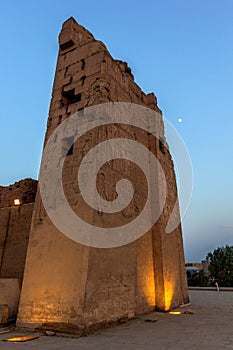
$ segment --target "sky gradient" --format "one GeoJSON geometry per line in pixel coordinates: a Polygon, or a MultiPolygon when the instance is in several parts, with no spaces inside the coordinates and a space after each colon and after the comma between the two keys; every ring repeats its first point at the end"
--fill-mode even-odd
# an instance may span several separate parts
{"type": "Polygon", "coordinates": [[[63,22],[71,16],[93,33],[96,39],[103,41],[114,58],[127,61],[139,86],[147,93],[153,91],[156,95],[164,116],[175,126],[183,138],[191,157],[194,175],[194,188],[191,204],[183,223],[183,231],[186,261],[198,261],[204,258],[209,251],[220,245],[233,244],[233,136],[233,2],[229,0],[215,1],[211,0],[189,0],[121,1],[116,2],[104,1],[78,1],[70,0],[10,1],[0,3],[0,23],[1,61],[0,68],[1,82],[0,86],[1,106],[1,133],[0,142],[1,162],[0,185],[7,185],[26,177],[37,178],[50,101],[58,49],[57,38],[63,22]],[[183,122],[179,123],[178,118],[182,118],[183,122]]]}

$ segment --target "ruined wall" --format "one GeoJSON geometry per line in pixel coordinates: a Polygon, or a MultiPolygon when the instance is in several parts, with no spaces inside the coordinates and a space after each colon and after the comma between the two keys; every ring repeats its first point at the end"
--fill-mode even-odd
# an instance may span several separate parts
{"type": "MultiPolygon", "coordinates": [[[[165,207],[159,221],[148,233],[138,240],[125,246],[109,249],[99,249],[87,247],[74,242],[66,237],[52,224],[43,207],[39,191],[35,203],[33,224],[31,232],[18,317],[18,326],[46,324],[47,328],[63,324],[89,327],[97,324],[113,322],[122,318],[129,318],[141,313],[157,308],[164,310],[188,301],[186,278],[184,262],[181,227],[178,227],[172,235],[165,235],[165,227],[177,197],[177,191],[173,164],[170,154],[163,145],[166,140],[155,140],[143,130],[135,132],[131,127],[122,127],[112,125],[99,131],[93,130],[76,142],[70,155],[66,157],[63,172],[63,186],[72,209],[86,220],[96,224],[113,224],[115,219],[102,213],[98,213],[83,203],[77,183],[77,170],[84,155],[95,145],[111,137],[127,137],[140,142],[153,151],[163,166],[168,184],[168,194],[165,207]]],[[[163,131],[162,115],[154,94],[144,94],[135,82],[130,69],[125,62],[113,59],[102,42],[94,40],[94,36],[72,18],[64,23],[59,39],[60,47],[45,140],[51,135],[58,125],[72,114],[89,106],[110,101],[131,102],[156,110],[160,115],[159,127],[163,131]]],[[[102,170],[102,177],[98,178],[99,188],[101,194],[112,200],[115,194],[115,185],[119,178],[126,177],[141,189],[129,208],[119,212],[120,221],[132,219],[143,206],[145,200],[146,184],[140,171],[131,163],[116,160],[108,163],[102,170]]]]}
{"type": "Polygon", "coordinates": [[[0,189],[0,278],[18,278],[21,286],[23,275],[30,230],[35,198],[37,189],[37,180],[26,179],[15,183],[15,184],[5,187],[1,186],[0,189]],[[14,199],[20,199],[21,203],[18,207],[14,206],[14,199]]]}

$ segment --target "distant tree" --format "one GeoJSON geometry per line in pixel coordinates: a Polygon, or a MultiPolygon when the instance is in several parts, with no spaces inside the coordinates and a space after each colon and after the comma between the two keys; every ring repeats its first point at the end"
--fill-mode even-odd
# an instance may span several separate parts
{"type": "Polygon", "coordinates": [[[224,247],[220,247],[216,248],[213,252],[209,252],[206,257],[207,260],[209,260],[209,270],[210,278],[212,279],[213,283],[217,282],[219,286],[232,287],[233,287],[233,246],[229,246],[227,245],[224,247]]]}

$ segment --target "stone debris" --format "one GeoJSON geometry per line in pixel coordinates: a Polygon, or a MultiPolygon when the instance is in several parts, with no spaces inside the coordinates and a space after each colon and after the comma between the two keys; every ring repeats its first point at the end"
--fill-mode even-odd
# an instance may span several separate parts
{"type": "Polygon", "coordinates": [[[188,309],[184,311],[184,314],[194,314],[194,312],[190,309],[188,309]]]}
{"type": "Polygon", "coordinates": [[[55,336],[56,334],[56,332],[54,331],[45,331],[45,335],[50,336],[55,336]]]}

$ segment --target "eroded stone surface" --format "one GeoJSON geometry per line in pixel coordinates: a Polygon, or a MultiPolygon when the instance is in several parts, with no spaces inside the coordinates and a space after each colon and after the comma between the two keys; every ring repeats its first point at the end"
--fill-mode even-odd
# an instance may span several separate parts
{"type": "Polygon", "coordinates": [[[37,188],[37,181],[32,179],[25,179],[8,186],[0,186],[0,278],[17,278],[21,286],[23,275],[30,230],[31,224],[32,216],[37,188]],[[20,205],[18,206],[14,206],[14,199],[19,199],[20,205]]]}
{"type": "Polygon", "coordinates": [[[9,308],[7,304],[0,304],[0,325],[4,325],[7,324],[8,320],[9,312],[9,308]]]}
{"type": "MultiPolygon", "coordinates": [[[[44,209],[39,193],[36,200],[32,227],[18,317],[18,325],[37,326],[52,324],[65,324],[78,327],[93,327],[99,324],[113,323],[120,319],[130,318],[156,308],[164,310],[188,302],[188,297],[182,240],[181,225],[171,235],[165,234],[166,224],[177,198],[176,182],[173,164],[169,151],[157,140],[143,130],[135,132],[135,128],[112,125],[98,131],[92,130],[73,145],[72,153],[66,159],[63,171],[63,184],[67,198],[73,210],[93,224],[110,225],[114,223],[114,218],[97,212],[84,204],[77,185],[77,170],[84,154],[96,144],[107,139],[111,135],[115,137],[127,137],[140,142],[150,149],[160,161],[166,175],[168,193],[164,210],[159,220],[149,232],[138,240],[128,245],[112,249],[98,249],[80,245],[67,238],[53,225],[44,209]]],[[[156,110],[160,116],[160,127],[163,132],[162,114],[157,104],[157,100],[153,93],[145,94],[134,81],[132,73],[126,62],[113,59],[102,42],[95,40],[92,34],[71,18],[64,23],[59,39],[60,46],[45,139],[46,140],[62,122],[74,113],[90,106],[111,101],[116,102],[130,102],[156,110]]],[[[141,188],[147,189],[142,175],[130,162],[113,160],[105,165],[97,179],[100,195],[109,200],[114,199],[117,176],[126,177],[141,188]]],[[[140,211],[145,191],[134,200],[132,208],[127,208],[119,213],[121,220],[129,220],[140,211]]]]}

